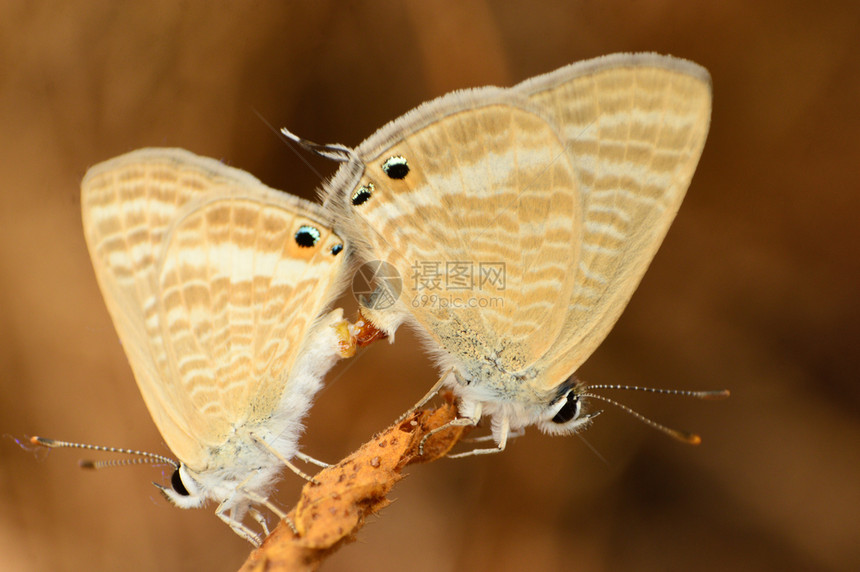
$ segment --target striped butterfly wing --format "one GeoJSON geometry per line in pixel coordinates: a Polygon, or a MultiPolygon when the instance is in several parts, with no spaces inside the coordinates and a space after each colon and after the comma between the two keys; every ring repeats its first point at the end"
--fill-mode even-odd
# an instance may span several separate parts
{"type": "Polygon", "coordinates": [[[572,271],[576,277],[573,295],[568,302],[562,334],[542,361],[549,373],[544,378],[548,390],[577,369],[605,338],[633,294],[669,228],[689,186],[707,137],[711,108],[711,83],[707,70],[689,61],[652,54],[621,54],[575,64],[525,82],[513,88],[541,108],[556,126],[575,170],[582,210],[580,255],[572,271]]]}
{"type": "Polygon", "coordinates": [[[298,433],[298,423],[317,387],[292,388],[291,372],[306,343],[313,338],[313,326],[329,326],[328,322],[317,324],[317,317],[336,295],[346,257],[331,249],[343,242],[330,229],[317,205],[260,186],[214,192],[185,206],[168,232],[163,257],[159,264],[159,313],[170,378],[164,388],[170,399],[166,414],[179,416],[201,445],[216,447],[223,443],[237,425],[266,426],[261,430],[277,435],[286,430],[298,433]],[[270,420],[277,412],[283,392],[296,392],[297,409],[279,418],[286,426],[276,426],[270,420]]]}
{"type": "MultiPolygon", "coordinates": [[[[156,263],[161,257],[166,233],[178,210],[194,198],[210,191],[221,167],[213,160],[203,159],[181,149],[141,149],[96,165],[89,170],[83,179],[81,200],[84,233],[100,289],[147,406],[162,434],[181,436],[183,450],[187,450],[193,441],[183,420],[165,413],[163,407],[170,399],[165,381],[169,375],[158,310],[159,289],[156,263]]],[[[248,176],[242,183],[251,183],[253,178],[248,176]]]]}
{"type": "Polygon", "coordinates": [[[552,127],[525,98],[495,87],[453,93],[428,103],[389,124],[359,146],[357,153],[363,169],[347,163],[330,183],[328,200],[340,210],[342,225],[352,240],[364,242],[365,259],[377,258],[395,265],[405,283],[398,305],[389,310],[368,313],[377,325],[390,330],[403,320],[415,320],[422,331],[462,361],[471,362],[478,368],[490,360],[511,372],[524,369],[550,348],[563,326],[564,314],[557,311],[557,297],[571,297],[574,283],[567,269],[568,261],[579,256],[575,222],[581,218],[574,173],[563,144],[552,127]],[[399,179],[394,165],[404,159],[409,171],[399,179]]]}
{"type": "MultiPolygon", "coordinates": [[[[97,165],[89,170],[82,183],[82,207],[84,231],[98,282],[145,402],[158,428],[172,450],[185,463],[194,466],[201,462],[200,431],[205,425],[194,410],[193,397],[183,390],[183,372],[200,365],[201,354],[182,354],[188,342],[197,349],[215,338],[230,344],[232,331],[201,328],[194,332],[201,340],[180,340],[184,324],[202,324],[199,315],[190,316],[183,322],[181,309],[170,311],[171,300],[176,304],[180,289],[173,288],[170,300],[165,297],[164,269],[176,269],[176,248],[167,246],[188,238],[188,224],[193,224],[194,212],[210,203],[212,197],[229,195],[247,199],[266,197],[264,201],[283,200],[289,210],[295,208],[288,198],[266,188],[253,176],[211,159],[200,157],[180,149],[141,149],[97,165]],[[170,329],[164,327],[168,320],[174,320],[170,329]]],[[[311,205],[308,209],[316,220],[323,217],[311,205]]],[[[336,264],[329,269],[336,276],[340,267],[336,264]]],[[[229,305],[232,294],[220,300],[229,305]]]]}
{"type": "Polygon", "coordinates": [[[502,262],[508,278],[496,308],[424,308],[412,292],[393,309],[370,316],[389,329],[411,316],[435,340],[459,358],[477,357],[513,373],[533,365],[550,372],[542,377],[547,390],[574,371],[604,338],[632,295],[679,207],[704,144],[710,110],[710,82],[706,71],[694,64],[670,57],[622,54],[579,63],[527,81],[511,89],[486,88],[450,94],[422,106],[377,132],[356,150],[360,163],[344,165],[328,187],[327,200],[339,210],[342,225],[354,240],[364,242],[365,258],[378,257],[395,264],[403,277],[419,274],[414,261],[485,263],[502,262]],[[391,157],[403,157],[411,167],[404,178],[392,181],[383,168],[391,157]],[[353,204],[364,188],[373,193],[359,205],[353,204]]]}

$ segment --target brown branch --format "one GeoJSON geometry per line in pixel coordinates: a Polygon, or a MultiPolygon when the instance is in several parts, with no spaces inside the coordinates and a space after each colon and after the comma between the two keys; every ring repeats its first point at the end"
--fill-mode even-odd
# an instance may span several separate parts
{"type": "Polygon", "coordinates": [[[318,482],[305,484],[298,504],[288,513],[298,532],[297,536],[285,522],[281,522],[259,549],[252,552],[239,572],[316,570],[329,555],[353,540],[369,516],[376,513],[389,504],[386,495],[403,476],[403,470],[408,464],[433,461],[444,456],[458,441],[464,433],[463,427],[453,427],[433,435],[425,444],[423,457],[418,455],[419,444],[428,432],[456,418],[457,410],[450,395],[446,404],[434,410],[414,413],[401,423],[393,425],[337,464],[321,471],[313,478],[318,482]]]}

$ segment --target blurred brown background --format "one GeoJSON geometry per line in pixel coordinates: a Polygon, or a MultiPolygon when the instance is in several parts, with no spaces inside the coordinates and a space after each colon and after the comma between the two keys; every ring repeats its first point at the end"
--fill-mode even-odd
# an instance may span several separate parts
{"type": "MultiPolygon", "coordinates": [[[[532,430],[501,455],[416,466],[395,490],[396,502],[328,563],[327,570],[704,570],[860,570],[860,385],[858,379],[860,244],[860,5],[856,2],[691,2],[687,0],[560,2],[305,2],[141,2],[34,3],[13,1],[0,4],[0,433],[17,437],[34,434],[169,453],[144,408],[96,285],[81,231],[78,184],[88,166],[142,146],[180,146],[248,170],[272,186],[311,198],[320,178],[276,138],[253,112],[316,141],[356,144],[390,119],[448,90],[489,84],[508,85],[577,60],[619,51],[654,51],[682,56],[706,66],[713,74],[715,103],[710,137],[687,199],[648,275],[612,334],[580,372],[585,380],[697,389],[729,387],[732,400],[714,403],[626,395],[624,401],[662,422],[700,432],[705,441],[698,449],[678,444],[615,410],[607,410],[584,436],[605,462],[579,437],[549,438],[532,430]]],[[[167,505],[149,482],[163,479],[161,468],[141,467],[87,473],[76,468],[77,452],[26,453],[8,437],[0,441],[0,562],[1,570],[234,570],[250,549],[207,509],[186,512],[167,505]]],[[[309,420],[304,451],[323,459],[338,460],[396,417],[434,382],[437,374],[405,332],[394,346],[378,344],[332,373],[309,420]]],[[[301,482],[288,474],[280,484],[279,504],[292,505],[301,482]]],[[[335,166],[304,155],[326,177],[335,166]]]]}

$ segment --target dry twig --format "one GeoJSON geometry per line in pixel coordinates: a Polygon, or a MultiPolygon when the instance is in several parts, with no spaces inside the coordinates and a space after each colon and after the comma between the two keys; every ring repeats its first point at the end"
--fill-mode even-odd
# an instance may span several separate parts
{"type": "Polygon", "coordinates": [[[459,426],[435,434],[425,443],[423,456],[418,455],[418,445],[428,432],[456,418],[457,411],[450,398],[446,404],[434,410],[416,412],[400,423],[393,425],[337,464],[321,471],[313,478],[318,482],[305,484],[298,504],[287,514],[298,530],[298,536],[282,521],[260,548],[251,553],[240,572],[266,572],[302,570],[316,570],[327,557],[345,544],[351,542],[368,517],[388,505],[390,501],[385,497],[401,477],[407,464],[432,461],[444,456],[458,442],[465,430],[459,426]]]}

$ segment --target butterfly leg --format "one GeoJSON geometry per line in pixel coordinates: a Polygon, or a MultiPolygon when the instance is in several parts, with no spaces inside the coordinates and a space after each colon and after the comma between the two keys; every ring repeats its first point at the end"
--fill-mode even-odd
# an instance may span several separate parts
{"type": "Polygon", "coordinates": [[[249,513],[254,520],[260,525],[264,533],[264,537],[268,537],[270,533],[265,516],[258,510],[253,507],[249,509],[249,513]]]}
{"type": "Polygon", "coordinates": [[[505,450],[508,438],[514,436],[518,436],[518,434],[522,434],[522,430],[517,434],[517,432],[511,433],[509,421],[507,418],[503,418],[502,420],[497,447],[472,449],[474,450],[447,456],[450,458],[461,458],[474,455],[499,453],[505,450]]]}
{"type": "MultiPolygon", "coordinates": [[[[463,439],[460,441],[465,442],[474,443],[490,441],[494,440],[494,436],[490,434],[477,437],[467,439],[463,439]]],[[[508,435],[508,439],[512,439],[520,437],[525,434],[525,429],[521,428],[514,431],[509,431],[508,435]]]]}
{"type": "Polygon", "coordinates": [[[475,406],[471,416],[457,418],[428,432],[422,439],[419,444],[419,455],[423,456],[424,452],[424,445],[431,436],[450,427],[473,427],[477,425],[481,418],[482,410],[481,404],[479,403],[475,405],[475,406]]]}
{"type": "Polygon", "coordinates": [[[286,514],[266,498],[255,492],[245,488],[246,483],[254,476],[250,474],[237,487],[233,497],[222,502],[216,511],[217,516],[226,523],[239,535],[258,547],[261,543],[260,536],[254,532],[242,522],[243,518],[237,518],[237,510],[241,515],[249,514],[253,520],[259,524],[264,534],[263,538],[267,537],[270,533],[265,517],[260,511],[247,503],[246,499],[256,504],[264,506],[281,519],[286,519],[286,514]],[[243,497],[239,504],[232,500],[237,496],[243,497]]]}
{"type": "MultiPolygon", "coordinates": [[[[300,536],[294,522],[276,505],[267,498],[260,495],[252,491],[243,491],[249,499],[255,503],[266,507],[282,521],[286,523],[287,525],[296,536],[300,536]]],[[[261,522],[261,524],[268,537],[269,533],[265,524],[261,522]]]]}
{"type": "Polygon", "coordinates": [[[294,456],[304,462],[315,465],[322,468],[327,468],[332,465],[316,459],[310,456],[299,451],[297,451],[294,456]]]}
{"type": "MultiPolygon", "coordinates": [[[[439,379],[422,398],[395,421],[395,424],[399,424],[421,407],[425,405],[429,400],[437,394],[444,384],[445,379],[450,375],[455,372],[454,368],[451,368],[442,375],[439,379]]],[[[433,431],[437,431],[445,426],[433,431]]],[[[422,441],[422,445],[426,438],[422,441]]]]}
{"type": "MultiPolygon", "coordinates": [[[[419,444],[419,455],[423,457],[424,451],[424,444],[430,437],[439,432],[452,427],[472,427],[476,426],[480,419],[480,417],[476,418],[459,418],[435,428],[424,435],[419,444]]],[[[454,457],[456,456],[449,455],[449,457],[454,457]]]]}
{"type": "Polygon", "coordinates": [[[251,437],[260,445],[279,460],[287,467],[297,475],[309,482],[319,484],[313,478],[305,473],[265,441],[252,433],[251,437]]]}
{"type": "Polygon", "coordinates": [[[228,514],[228,506],[227,501],[223,501],[216,510],[216,515],[224,522],[238,535],[243,538],[256,547],[261,545],[261,538],[249,528],[241,522],[232,517],[232,515],[228,514]]]}

